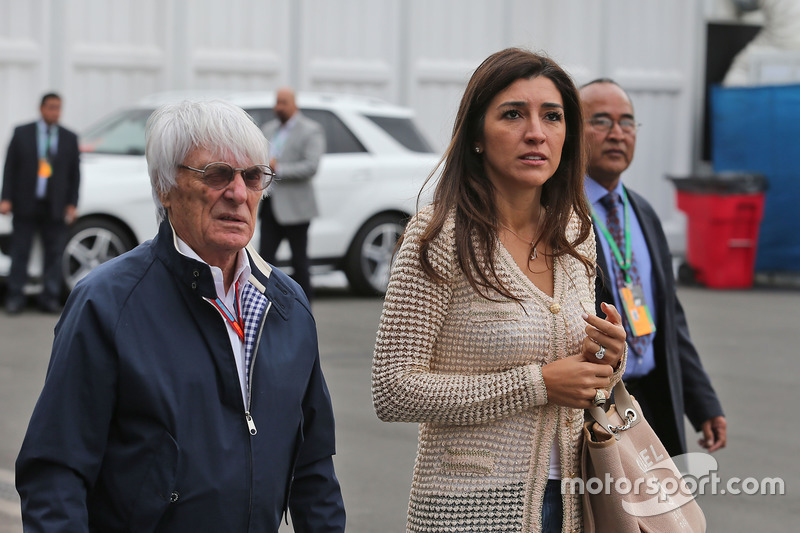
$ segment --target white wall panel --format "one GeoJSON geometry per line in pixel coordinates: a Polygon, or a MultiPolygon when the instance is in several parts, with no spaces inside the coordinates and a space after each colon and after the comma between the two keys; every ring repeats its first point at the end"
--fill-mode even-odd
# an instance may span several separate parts
{"type": "Polygon", "coordinates": [[[507,44],[507,27],[505,2],[477,0],[408,0],[407,4],[411,13],[411,46],[416,55],[424,56],[428,55],[438,59],[456,61],[465,59],[475,62],[473,69],[486,56],[507,44]]]}
{"type": "Polygon", "coordinates": [[[408,10],[407,21],[408,29],[405,33],[406,47],[408,51],[408,74],[405,79],[407,99],[402,104],[410,106],[416,110],[420,127],[436,148],[443,150],[448,143],[455,115],[466,84],[471,74],[485,57],[504,46],[507,31],[502,2],[488,2],[480,0],[408,0],[405,4],[408,10]]]}
{"type": "Polygon", "coordinates": [[[2,153],[0,159],[4,160],[6,148],[13,132],[13,128],[21,123],[33,121],[38,114],[41,94],[37,92],[32,92],[31,87],[40,87],[40,66],[38,61],[20,61],[16,60],[7,62],[0,59],[0,95],[4,95],[0,99],[0,149],[2,153]]]}
{"type": "Polygon", "coordinates": [[[414,108],[423,131],[440,151],[447,145],[458,104],[469,76],[486,56],[506,46],[519,46],[546,53],[562,65],[579,84],[600,76],[614,77],[632,94],[639,119],[643,122],[636,158],[625,180],[650,198],[672,234],[682,231],[682,217],[674,208],[672,184],[664,179],[665,174],[688,174],[692,167],[701,94],[702,30],[709,0],[642,1],[635,0],[336,0],[0,0],[0,142],[5,146],[13,125],[36,118],[40,95],[47,90],[61,91],[65,100],[63,123],[80,130],[100,116],[152,92],[175,89],[272,90],[285,83],[298,89],[370,95],[414,108]]]}
{"type": "Polygon", "coordinates": [[[64,107],[63,122],[69,126],[81,130],[113,109],[120,107],[162,87],[164,83],[167,17],[169,3],[155,0],[118,0],[114,2],[99,0],[72,0],[68,2],[53,0],[50,5],[63,15],[62,33],[65,41],[59,52],[64,81],[63,87],[64,107]],[[68,10],[63,4],[69,3],[68,10]]]}
{"type": "Polygon", "coordinates": [[[459,78],[442,79],[431,76],[420,75],[414,92],[409,103],[416,111],[417,123],[427,138],[437,150],[442,151],[446,148],[451,136],[459,103],[464,92],[464,88],[470,75],[477,65],[464,69],[460,74],[459,78]]]}
{"type": "Polygon", "coordinates": [[[347,92],[377,97],[396,102],[399,96],[398,80],[402,66],[398,50],[398,30],[400,26],[399,0],[391,0],[376,2],[372,0],[354,0],[347,2],[331,2],[327,0],[307,0],[302,3],[298,18],[303,21],[301,52],[303,59],[298,77],[299,84],[309,90],[332,92],[347,92]]]}
{"type": "Polygon", "coordinates": [[[1,0],[0,5],[0,39],[4,47],[15,42],[28,41],[36,38],[42,34],[40,30],[44,29],[48,21],[40,20],[44,11],[42,0],[32,0],[24,3],[16,0],[1,0]]]}
{"type": "Polygon", "coordinates": [[[185,64],[186,76],[178,87],[197,89],[230,90],[257,90],[275,86],[283,66],[277,46],[276,37],[284,34],[287,30],[287,8],[276,7],[277,2],[254,2],[247,0],[237,0],[226,2],[204,1],[201,9],[192,9],[186,0],[178,4],[186,10],[186,20],[176,19],[176,36],[179,44],[171,51],[176,64],[185,64]]]}
{"type": "Polygon", "coordinates": [[[225,2],[203,1],[203,9],[187,9],[187,22],[177,21],[177,25],[181,26],[181,34],[188,44],[186,55],[193,69],[192,88],[252,89],[263,88],[265,83],[271,83],[280,69],[280,61],[277,50],[274,30],[281,28],[285,17],[281,18],[282,11],[274,7],[274,3],[243,0],[230,0],[225,2]]]}
{"type": "Polygon", "coordinates": [[[603,3],[582,1],[554,2],[547,0],[508,0],[508,11],[505,15],[510,27],[508,44],[522,47],[538,52],[543,52],[563,66],[572,65],[593,65],[597,63],[598,46],[604,33],[601,16],[603,3]]]}
{"type": "Polygon", "coordinates": [[[33,120],[38,112],[41,93],[31,88],[45,86],[44,71],[48,56],[51,16],[43,8],[43,0],[34,0],[24,3],[13,0],[0,0],[0,148],[3,160],[5,149],[16,125],[33,120]]]}

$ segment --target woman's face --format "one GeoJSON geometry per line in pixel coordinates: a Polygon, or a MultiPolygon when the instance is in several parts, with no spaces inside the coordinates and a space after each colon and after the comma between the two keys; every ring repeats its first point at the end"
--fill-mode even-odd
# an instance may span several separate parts
{"type": "Polygon", "coordinates": [[[560,93],[553,82],[546,77],[539,76],[527,79],[518,79],[492,99],[486,111],[482,138],[475,144],[481,151],[487,176],[498,190],[515,190],[519,191],[540,187],[554,174],[559,165],[566,134],[566,126],[563,101],[560,93]]]}

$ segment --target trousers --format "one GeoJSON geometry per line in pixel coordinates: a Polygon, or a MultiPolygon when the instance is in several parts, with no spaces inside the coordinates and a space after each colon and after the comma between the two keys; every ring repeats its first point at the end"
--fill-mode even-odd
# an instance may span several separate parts
{"type": "Polygon", "coordinates": [[[60,300],[62,289],[62,256],[66,240],[67,228],[63,218],[53,219],[49,212],[49,207],[46,201],[42,200],[37,203],[34,215],[14,215],[12,221],[13,230],[10,247],[11,266],[9,274],[7,300],[12,301],[20,301],[23,297],[24,287],[28,280],[28,268],[34,237],[38,234],[42,240],[44,255],[42,276],[43,290],[39,298],[41,302],[52,302],[60,300]]]}
{"type": "Polygon", "coordinates": [[[285,225],[278,222],[275,218],[271,203],[272,199],[268,197],[262,201],[261,212],[261,237],[259,254],[268,262],[274,265],[276,261],[276,252],[281,242],[287,238],[291,252],[291,259],[290,263],[293,270],[292,277],[303,289],[309,301],[313,299],[313,290],[310,280],[310,262],[307,251],[309,222],[285,225]]]}

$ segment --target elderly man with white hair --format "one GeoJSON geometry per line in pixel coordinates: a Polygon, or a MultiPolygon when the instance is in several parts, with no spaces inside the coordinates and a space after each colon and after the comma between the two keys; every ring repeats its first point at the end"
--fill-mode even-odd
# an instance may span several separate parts
{"type": "Polygon", "coordinates": [[[158,108],[148,120],[146,156],[160,223],[159,235],[128,253],[95,269],[73,291],[58,323],[47,378],[17,461],[17,483],[26,531],[176,531],[275,532],[288,509],[297,532],[344,532],[345,517],[340,488],[333,469],[334,423],[330,398],[320,367],[315,325],[305,294],[295,282],[262,260],[248,244],[254,232],[259,201],[272,180],[267,141],[244,110],[221,101],[187,101],[158,108]]]}

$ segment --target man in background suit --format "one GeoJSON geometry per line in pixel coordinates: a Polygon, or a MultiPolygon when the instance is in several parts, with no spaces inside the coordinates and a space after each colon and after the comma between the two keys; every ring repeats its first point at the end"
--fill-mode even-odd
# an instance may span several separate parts
{"type": "Polygon", "coordinates": [[[326,147],[324,131],[319,124],[305,117],[297,108],[294,91],[290,88],[284,87],[277,91],[274,111],[277,118],[264,125],[263,131],[270,144],[270,164],[276,175],[276,181],[272,186],[270,196],[263,201],[261,212],[261,230],[260,253],[269,263],[275,263],[275,255],[281,241],[286,237],[291,248],[293,277],[304,290],[308,299],[312,300],[312,289],[310,281],[310,263],[307,252],[308,232],[311,219],[318,214],[312,181],[326,147]]]}
{"type": "Polygon", "coordinates": [[[0,214],[13,214],[13,231],[11,239],[11,267],[8,283],[6,309],[9,314],[17,314],[24,308],[25,300],[23,289],[26,282],[29,257],[34,236],[38,232],[42,239],[44,251],[43,290],[39,297],[39,305],[42,311],[60,313],[60,299],[62,287],[61,261],[68,225],[75,220],[79,189],[80,177],[78,140],[76,134],[58,125],[61,111],[61,98],[56,93],[48,93],[42,97],[40,109],[41,118],[35,122],[17,127],[9,145],[5,162],[0,214]]]}
{"type": "Polygon", "coordinates": [[[637,127],[630,98],[620,86],[610,79],[598,79],[581,87],[581,97],[587,125],[584,131],[590,158],[585,182],[587,197],[592,208],[597,244],[598,275],[596,300],[598,312],[602,301],[614,303],[621,312],[628,337],[629,351],[624,380],[629,391],[639,399],[645,417],[672,456],[686,452],[684,412],[697,431],[703,431],[699,444],[712,452],[726,445],[726,421],[719,401],[690,337],[685,314],[677,297],[670,253],[661,224],[654,210],[644,198],[622,185],[621,174],[629,167],[634,153],[637,127]]]}

